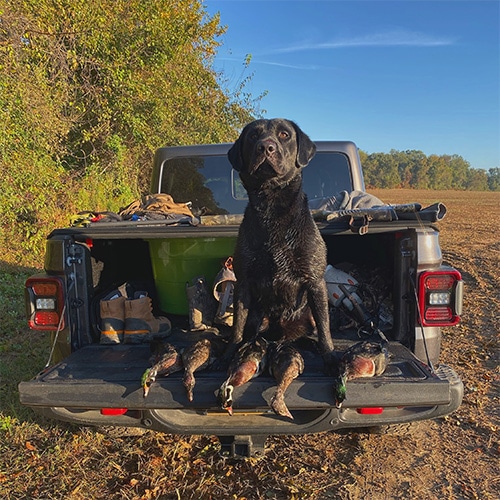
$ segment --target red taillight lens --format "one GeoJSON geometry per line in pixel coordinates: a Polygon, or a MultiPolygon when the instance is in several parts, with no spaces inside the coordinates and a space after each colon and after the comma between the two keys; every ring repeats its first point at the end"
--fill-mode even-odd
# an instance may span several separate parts
{"type": "Polygon", "coordinates": [[[101,408],[100,413],[104,416],[112,416],[123,415],[128,412],[128,408],[101,408]]]}
{"type": "Polygon", "coordinates": [[[381,407],[364,407],[362,408],[357,408],[356,410],[358,414],[367,415],[373,415],[382,414],[385,408],[381,407]]]}
{"type": "Polygon", "coordinates": [[[425,320],[434,322],[439,321],[445,321],[450,322],[453,318],[453,313],[450,307],[443,307],[430,307],[426,308],[425,313],[425,320]]]}
{"type": "Polygon", "coordinates": [[[36,296],[54,296],[57,294],[58,288],[57,284],[53,282],[34,282],[31,286],[33,291],[36,296]]]}
{"type": "Polygon", "coordinates": [[[460,321],[460,317],[462,305],[462,298],[463,284],[460,273],[456,270],[451,270],[429,271],[423,272],[419,278],[419,299],[420,319],[422,326],[451,326],[456,324],[460,321]]]}
{"type": "Polygon", "coordinates": [[[425,281],[425,285],[428,290],[448,290],[452,288],[455,282],[455,277],[447,274],[445,275],[435,275],[431,274],[426,276],[425,281]]]}
{"type": "Polygon", "coordinates": [[[34,324],[39,327],[56,327],[59,323],[59,316],[57,312],[43,311],[35,311],[34,318],[34,324]]]}
{"type": "Polygon", "coordinates": [[[46,277],[42,276],[29,278],[26,282],[26,304],[29,327],[35,330],[41,330],[50,331],[64,328],[63,307],[64,307],[63,290],[63,283],[61,279],[56,277],[46,277]]]}

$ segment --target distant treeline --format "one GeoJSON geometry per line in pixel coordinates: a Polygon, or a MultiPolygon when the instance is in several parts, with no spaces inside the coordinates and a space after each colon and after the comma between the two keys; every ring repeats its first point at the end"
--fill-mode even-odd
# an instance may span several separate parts
{"type": "Polygon", "coordinates": [[[372,188],[406,188],[443,190],[447,189],[466,190],[483,190],[500,191],[500,167],[491,168],[488,170],[472,168],[469,162],[457,155],[434,155],[426,156],[422,151],[414,150],[400,151],[392,150],[388,153],[368,153],[360,151],[366,186],[372,188]]]}

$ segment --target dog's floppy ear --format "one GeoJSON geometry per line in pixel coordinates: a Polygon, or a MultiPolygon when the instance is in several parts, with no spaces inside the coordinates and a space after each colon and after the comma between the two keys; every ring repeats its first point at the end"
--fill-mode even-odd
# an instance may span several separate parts
{"type": "Polygon", "coordinates": [[[243,161],[241,151],[241,135],[235,142],[229,150],[227,154],[228,159],[232,166],[236,171],[241,171],[243,165],[243,161]]]}
{"type": "Polygon", "coordinates": [[[296,165],[298,168],[302,168],[306,166],[314,156],[316,151],[316,146],[306,134],[293,122],[291,122],[295,130],[297,139],[297,152],[296,165]]]}

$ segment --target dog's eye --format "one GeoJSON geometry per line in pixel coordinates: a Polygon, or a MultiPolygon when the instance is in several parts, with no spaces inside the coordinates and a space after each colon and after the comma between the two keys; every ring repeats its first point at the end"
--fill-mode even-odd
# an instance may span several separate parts
{"type": "Polygon", "coordinates": [[[287,139],[291,136],[290,135],[287,131],[281,130],[278,135],[280,139],[287,139]]]}
{"type": "Polygon", "coordinates": [[[258,139],[259,135],[257,132],[253,132],[252,134],[251,132],[250,139],[254,141],[258,139]]]}

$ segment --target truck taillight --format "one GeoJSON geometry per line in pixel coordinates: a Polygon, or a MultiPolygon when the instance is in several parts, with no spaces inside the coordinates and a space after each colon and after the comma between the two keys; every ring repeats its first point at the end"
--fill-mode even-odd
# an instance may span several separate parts
{"type": "Polygon", "coordinates": [[[429,271],[423,272],[419,278],[419,295],[420,321],[423,326],[452,326],[456,324],[460,321],[460,315],[462,311],[463,289],[463,283],[461,275],[457,270],[451,270],[429,271]]]}
{"type": "Polygon", "coordinates": [[[128,412],[128,408],[101,408],[100,411],[101,415],[106,416],[112,416],[123,415],[128,412]]]}
{"type": "Polygon", "coordinates": [[[26,304],[29,327],[34,330],[53,331],[64,328],[63,308],[64,310],[63,283],[61,279],[56,277],[46,277],[42,276],[29,278],[26,282],[26,304]]]}

